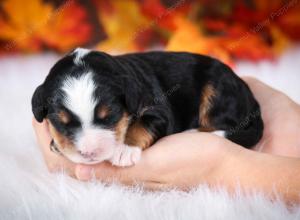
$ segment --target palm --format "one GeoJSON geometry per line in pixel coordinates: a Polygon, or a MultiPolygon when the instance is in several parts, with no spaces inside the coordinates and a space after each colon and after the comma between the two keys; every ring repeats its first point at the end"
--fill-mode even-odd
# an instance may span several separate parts
{"type": "Polygon", "coordinates": [[[260,104],[265,128],[263,137],[257,145],[255,149],[259,151],[281,155],[299,157],[300,153],[300,144],[299,137],[300,133],[298,129],[300,126],[300,110],[299,106],[286,96],[280,92],[275,90],[260,82],[252,79],[247,81],[250,86],[252,91],[258,100],[260,104]]]}

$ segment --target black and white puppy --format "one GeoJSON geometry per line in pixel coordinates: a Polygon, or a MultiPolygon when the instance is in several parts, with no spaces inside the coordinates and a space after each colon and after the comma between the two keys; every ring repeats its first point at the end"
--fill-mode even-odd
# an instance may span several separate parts
{"type": "Polygon", "coordinates": [[[43,84],[36,89],[32,99],[32,109],[35,117],[40,123],[45,118],[48,122],[53,141],[51,147],[75,163],[92,164],[107,160],[118,166],[129,166],[138,162],[141,156],[141,150],[150,146],[161,137],[186,130],[196,128],[200,131],[216,131],[232,141],[245,147],[251,147],[259,141],[263,132],[263,123],[261,118],[260,107],[246,84],[226,65],[215,59],[205,56],[182,52],[155,52],[141,53],[112,56],[102,52],[88,50],[79,48],[64,57],[53,66],[43,84]]]}

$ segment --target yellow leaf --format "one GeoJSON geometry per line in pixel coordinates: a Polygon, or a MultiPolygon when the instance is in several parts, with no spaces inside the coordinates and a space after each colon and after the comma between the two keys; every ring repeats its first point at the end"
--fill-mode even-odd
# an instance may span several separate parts
{"type": "Polygon", "coordinates": [[[35,48],[31,45],[35,43],[36,34],[47,22],[50,16],[53,9],[51,5],[44,3],[40,0],[32,0],[28,2],[21,0],[5,0],[2,5],[2,8],[6,15],[6,19],[1,19],[0,22],[1,26],[0,33],[0,39],[8,41],[11,47],[18,47],[22,49],[35,48]]]}
{"type": "Polygon", "coordinates": [[[170,39],[166,47],[166,50],[171,51],[183,51],[207,55],[215,57],[220,59],[227,64],[231,64],[230,56],[223,48],[219,46],[219,39],[214,37],[208,37],[204,36],[198,28],[194,24],[187,20],[179,17],[175,19],[176,23],[177,29],[170,39]]]}
{"type": "Polygon", "coordinates": [[[290,42],[286,35],[276,26],[275,25],[271,25],[270,27],[271,35],[273,39],[274,44],[273,46],[273,50],[276,55],[281,54],[284,50],[285,49],[289,46],[290,42]]]}
{"type": "Polygon", "coordinates": [[[106,51],[119,51],[117,52],[126,51],[132,51],[136,49],[134,41],[137,35],[141,32],[147,30],[144,28],[150,27],[151,23],[143,16],[140,10],[139,6],[137,2],[133,0],[126,0],[128,1],[120,0],[116,0],[109,3],[112,4],[113,12],[108,12],[100,9],[100,20],[104,27],[105,31],[107,35],[107,39],[99,43],[98,49],[106,51]]]}

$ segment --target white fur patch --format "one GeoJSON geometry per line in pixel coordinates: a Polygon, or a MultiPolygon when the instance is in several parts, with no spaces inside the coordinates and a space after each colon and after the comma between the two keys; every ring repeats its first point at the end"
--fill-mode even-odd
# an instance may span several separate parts
{"type": "Polygon", "coordinates": [[[225,137],[225,131],[219,130],[212,132],[211,133],[221,137],[225,137]]]}
{"type": "Polygon", "coordinates": [[[93,81],[93,73],[89,72],[78,77],[69,77],[65,80],[63,84],[62,89],[65,93],[66,96],[64,102],[65,106],[79,117],[82,123],[82,127],[89,127],[93,119],[94,111],[97,101],[93,94],[96,88],[95,82],[93,81]]]}
{"type": "Polygon", "coordinates": [[[84,64],[82,60],[82,58],[90,52],[90,50],[88,49],[82,48],[78,48],[73,52],[76,53],[75,60],[74,58],[74,63],[77,65],[82,65],[84,64]]]}

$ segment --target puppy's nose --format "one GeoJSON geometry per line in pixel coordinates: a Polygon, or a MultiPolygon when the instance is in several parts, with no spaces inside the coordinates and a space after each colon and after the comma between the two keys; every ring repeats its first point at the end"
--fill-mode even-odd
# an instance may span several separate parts
{"type": "Polygon", "coordinates": [[[95,149],[87,151],[79,151],[80,155],[85,158],[90,159],[97,157],[102,151],[102,149],[100,148],[96,148],[98,149],[95,149]]]}

